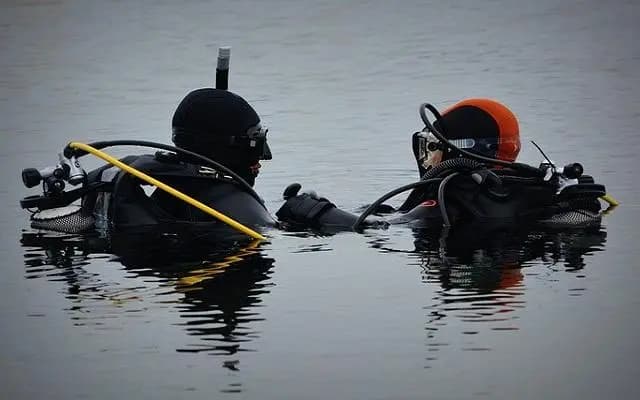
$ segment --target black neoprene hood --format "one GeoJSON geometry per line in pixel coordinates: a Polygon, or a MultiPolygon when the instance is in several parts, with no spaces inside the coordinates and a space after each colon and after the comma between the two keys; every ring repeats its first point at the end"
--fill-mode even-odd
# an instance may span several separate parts
{"type": "Polygon", "coordinates": [[[172,122],[173,134],[173,141],[177,146],[187,148],[193,151],[202,151],[201,146],[211,143],[219,143],[228,137],[245,135],[249,129],[260,123],[260,118],[254,109],[241,97],[231,92],[212,88],[202,88],[190,92],[179,104],[174,114],[172,122]]]}

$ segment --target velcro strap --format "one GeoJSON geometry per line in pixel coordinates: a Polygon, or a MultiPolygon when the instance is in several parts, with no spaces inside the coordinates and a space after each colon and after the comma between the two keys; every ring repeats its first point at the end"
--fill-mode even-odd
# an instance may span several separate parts
{"type": "Polygon", "coordinates": [[[307,216],[310,220],[315,222],[325,211],[331,208],[333,208],[336,206],[334,204],[327,201],[319,201],[308,211],[307,216]]]}
{"type": "Polygon", "coordinates": [[[311,224],[315,224],[321,215],[325,213],[328,210],[335,207],[334,204],[325,199],[320,200],[308,194],[303,194],[301,195],[290,198],[276,214],[281,220],[292,222],[311,224]]]}

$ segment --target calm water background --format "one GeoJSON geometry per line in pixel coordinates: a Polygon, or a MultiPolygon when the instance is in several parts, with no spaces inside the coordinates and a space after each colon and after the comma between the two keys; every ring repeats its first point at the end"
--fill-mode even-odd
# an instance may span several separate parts
{"type": "MultiPolygon", "coordinates": [[[[637,167],[640,88],[640,3],[633,1],[399,1],[251,1],[152,1],[3,1],[0,16],[0,114],[2,118],[0,213],[2,276],[0,282],[1,398],[265,398],[450,399],[469,398],[639,398],[638,234],[640,195],[637,167]],[[536,238],[541,243],[510,246],[516,261],[484,251],[443,266],[436,253],[420,250],[413,233],[405,228],[328,237],[271,232],[270,244],[209,257],[208,261],[167,265],[167,260],[129,264],[117,257],[92,250],[86,241],[52,239],[44,245],[20,242],[29,235],[28,216],[17,204],[22,196],[36,193],[23,187],[18,175],[22,168],[52,165],[66,142],[124,138],[169,142],[170,118],[181,97],[193,88],[213,85],[217,46],[232,45],[231,88],[252,102],[269,128],[274,161],[265,162],[256,188],[275,212],[283,187],[295,180],[353,211],[389,190],[417,178],[409,145],[411,132],[421,128],[416,106],[426,100],[442,108],[468,96],[489,96],[505,102],[519,115],[523,140],[535,139],[555,161],[579,161],[623,203],[605,219],[601,231],[536,238]]],[[[525,144],[520,160],[537,164],[540,158],[532,145],[525,144]]],[[[86,157],[86,168],[100,164],[86,157]]]]}

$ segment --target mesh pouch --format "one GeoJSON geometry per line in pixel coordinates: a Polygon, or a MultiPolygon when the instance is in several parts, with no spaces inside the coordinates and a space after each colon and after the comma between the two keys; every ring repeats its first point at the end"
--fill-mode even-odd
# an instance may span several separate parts
{"type": "Polygon", "coordinates": [[[73,205],[59,208],[44,210],[34,213],[31,217],[31,227],[37,229],[42,229],[68,233],[81,233],[93,229],[95,221],[93,215],[83,215],[81,206],[73,205]]]}
{"type": "Polygon", "coordinates": [[[556,214],[547,219],[540,221],[540,223],[546,226],[562,228],[563,227],[582,227],[600,224],[602,218],[601,214],[593,211],[582,209],[584,210],[572,210],[556,214]]]}

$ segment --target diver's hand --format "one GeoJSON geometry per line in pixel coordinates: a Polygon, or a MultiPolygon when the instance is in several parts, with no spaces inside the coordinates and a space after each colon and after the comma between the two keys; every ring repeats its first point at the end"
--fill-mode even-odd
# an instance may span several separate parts
{"type": "Polygon", "coordinates": [[[325,198],[319,198],[315,192],[298,194],[302,186],[297,183],[293,183],[286,188],[282,196],[286,200],[282,207],[275,214],[281,222],[293,223],[311,227],[317,227],[318,218],[331,208],[335,208],[335,205],[325,198]]]}

